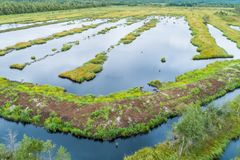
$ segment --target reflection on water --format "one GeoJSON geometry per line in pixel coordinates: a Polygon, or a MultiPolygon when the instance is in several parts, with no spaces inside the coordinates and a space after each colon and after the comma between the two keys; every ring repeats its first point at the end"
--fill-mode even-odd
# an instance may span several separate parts
{"type": "Polygon", "coordinates": [[[8,46],[14,45],[19,42],[25,42],[39,38],[43,38],[53,34],[53,33],[60,32],[66,30],[72,29],[73,28],[80,27],[83,25],[88,25],[94,23],[98,23],[102,21],[107,21],[105,20],[88,21],[85,21],[84,19],[82,20],[76,21],[76,23],[71,23],[73,24],[65,25],[69,22],[58,23],[44,26],[37,27],[21,30],[14,31],[10,32],[1,33],[0,36],[0,48],[2,49],[8,46]]]}
{"type": "Polygon", "coordinates": [[[223,33],[219,30],[211,25],[208,25],[209,31],[211,34],[215,39],[217,44],[221,47],[226,50],[228,54],[234,55],[235,60],[240,58],[240,50],[238,47],[237,49],[237,44],[228,39],[226,38],[228,37],[223,36],[223,33]]]}
{"type": "MultiPolygon", "coordinates": [[[[13,130],[13,131],[18,133],[18,140],[22,139],[23,135],[27,134],[25,135],[43,140],[50,140],[58,146],[63,146],[69,151],[72,156],[73,160],[94,160],[98,159],[111,160],[122,160],[124,156],[132,154],[138,150],[145,147],[152,147],[172,137],[172,125],[178,121],[180,117],[175,117],[177,118],[170,119],[164,124],[154,129],[146,134],[136,136],[124,139],[119,138],[112,142],[105,141],[103,142],[77,138],[70,135],[58,133],[54,134],[50,134],[44,129],[40,127],[35,127],[31,125],[26,125],[26,126],[12,122],[7,121],[3,119],[0,119],[0,137],[5,137],[9,129],[13,130]],[[116,147],[116,143],[118,143],[118,147],[116,147]]],[[[235,147],[239,145],[239,141],[237,142],[233,142],[227,147],[226,151],[221,159],[224,160],[228,160],[233,157],[236,156],[238,152],[238,148],[235,147]]],[[[237,95],[239,95],[239,89],[220,98],[213,102],[217,105],[221,105],[227,100],[232,100],[237,95]]],[[[4,143],[4,141],[0,139],[0,143],[4,143]]]]}
{"type": "Polygon", "coordinates": [[[0,31],[11,29],[24,27],[28,26],[37,25],[51,23],[58,21],[56,20],[52,20],[50,21],[42,22],[28,23],[24,24],[22,23],[18,23],[4,24],[0,25],[0,31]]]}
{"type": "Polygon", "coordinates": [[[240,139],[238,140],[234,140],[229,143],[231,144],[228,144],[227,148],[226,148],[224,153],[220,159],[221,160],[231,160],[238,156],[240,156],[240,139]]]}
{"type": "MultiPolygon", "coordinates": [[[[184,73],[184,72],[203,67],[207,64],[221,59],[198,61],[193,61],[192,58],[196,53],[196,48],[190,44],[191,37],[191,33],[187,24],[183,18],[178,19],[164,17],[156,27],[144,33],[131,44],[127,45],[121,45],[109,53],[109,59],[104,65],[104,70],[92,81],[81,84],[77,84],[63,79],[58,78],[58,74],[64,71],[76,68],[94,57],[97,53],[107,49],[109,46],[118,42],[120,38],[142,25],[143,21],[137,23],[130,26],[121,26],[104,35],[96,36],[86,40],[82,40],[87,36],[97,32],[106,27],[125,22],[124,20],[114,23],[101,25],[95,29],[91,29],[82,33],[50,41],[43,45],[34,46],[23,50],[17,51],[0,58],[0,75],[8,78],[12,80],[19,80],[23,79],[25,81],[42,84],[49,84],[63,87],[70,92],[81,94],[105,94],[137,86],[144,86],[150,81],[156,79],[163,81],[173,81],[177,75],[184,73]],[[29,66],[23,71],[10,70],[9,65],[13,63],[20,63],[28,61],[33,56],[40,57],[49,53],[52,48],[60,49],[62,44],[80,39],[80,45],[74,47],[70,50],[29,66]],[[164,56],[168,62],[164,63],[160,62],[164,56]]],[[[112,160],[120,160],[126,155],[132,154],[137,150],[147,146],[153,146],[167,139],[167,137],[171,137],[172,124],[180,118],[169,119],[166,124],[164,124],[146,134],[126,139],[118,139],[113,142],[98,142],[86,139],[79,139],[70,135],[58,134],[51,134],[47,132],[42,128],[37,128],[31,125],[24,126],[19,124],[0,119],[0,137],[5,137],[9,128],[18,133],[18,139],[21,139],[24,134],[36,138],[44,140],[51,139],[55,144],[65,146],[71,154],[74,160],[93,160],[97,159],[112,160]],[[115,145],[116,141],[119,145],[117,149],[115,145]]],[[[209,31],[216,40],[217,44],[222,47],[236,58],[239,58],[240,54],[235,44],[223,37],[221,32],[215,28],[209,25],[209,31]]],[[[237,152],[235,142],[232,142],[228,147],[222,159],[231,159],[237,152]]],[[[239,94],[239,89],[215,101],[215,104],[219,105],[239,94]]],[[[7,38],[0,34],[2,38],[7,38]]]]}
{"type": "MultiPolygon", "coordinates": [[[[104,65],[104,69],[94,80],[80,84],[72,82],[68,80],[59,78],[58,74],[65,71],[73,69],[80,66],[84,63],[91,59],[98,53],[107,49],[109,46],[117,43],[119,39],[143,24],[143,21],[137,23],[130,26],[122,26],[115,29],[104,35],[100,35],[86,40],[82,39],[106,27],[123,23],[123,20],[115,23],[102,25],[94,29],[78,34],[50,41],[47,44],[34,46],[23,50],[13,52],[3,57],[0,57],[0,75],[10,79],[19,81],[23,80],[29,82],[41,84],[50,84],[56,86],[60,86],[64,88],[69,92],[75,93],[81,95],[89,94],[100,95],[119,91],[138,86],[145,86],[149,81],[157,79],[161,81],[174,81],[176,76],[195,69],[201,68],[212,62],[226,59],[218,59],[197,61],[193,61],[192,57],[197,54],[196,49],[190,42],[192,37],[187,22],[182,18],[172,18],[164,17],[156,27],[146,32],[145,32],[132,43],[128,45],[120,45],[108,54],[109,58],[104,65]],[[14,63],[21,63],[28,62],[32,56],[41,57],[51,52],[52,48],[60,49],[62,44],[80,39],[80,45],[73,47],[70,51],[48,58],[43,61],[35,63],[23,70],[24,71],[10,70],[9,66],[14,63]],[[166,63],[161,63],[162,57],[166,58],[166,63]]],[[[240,57],[240,51],[235,44],[222,35],[219,30],[209,25],[209,31],[216,40],[217,44],[225,49],[230,54],[234,55],[235,59],[240,57]]]]}
{"type": "MultiPolygon", "coordinates": [[[[23,135],[26,135],[43,140],[50,140],[58,146],[63,146],[69,151],[71,155],[73,160],[94,160],[98,159],[105,160],[122,160],[125,155],[129,155],[140,149],[144,147],[151,146],[155,145],[171,137],[171,129],[172,124],[178,120],[178,118],[168,120],[168,122],[153,130],[147,134],[136,136],[131,138],[123,139],[117,139],[113,142],[103,141],[105,142],[96,141],[85,139],[81,139],[73,137],[74,136],[59,133],[57,134],[52,134],[48,133],[45,129],[39,127],[37,128],[31,125],[24,126],[24,125],[6,121],[7,120],[0,119],[0,137],[5,137],[9,129],[13,131],[18,133],[18,140],[22,139],[23,135]],[[116,149],[116,143],[118,143],[118,147],[116,149]]],[[[0,138],[0,142],[4,143],[4,141],[0,138]]]]}
{"type": "Polygon", "coordinates": [[[238,26],[229,26],[232,28],[236,30],[240,31],[240,27],[238,26]]]}

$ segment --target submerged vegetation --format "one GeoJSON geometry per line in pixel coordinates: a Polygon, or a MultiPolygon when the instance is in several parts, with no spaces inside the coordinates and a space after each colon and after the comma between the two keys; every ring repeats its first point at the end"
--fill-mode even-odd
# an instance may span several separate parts
{"type": "Polygon", "coordinates": [[[220,106],[214,107],[216,108],[211,107],[205,110],[201,110],[200,106],[196,105],[188,107],[186,112],[184,112],[183,116],[180,121],[175,124],[173,129],[174,139],[170,140],[158,145],[153,148],[145,148],[138,151],[133,155],[125,158],[125,160],[137,160],[139,159],[146,160],[167,159],[165,160],[176,159],[186,160],[189,159],[204,159],[209,160],[218,158],[223,152],[225,147],[231,140],[236,138],[240,136],[240,98],[239,96],[234,100],[226,104],[220,108],[220,106]]]}
{"type": "Polygon", "coordinates": [[[102,71],[104,62],[107,60],[107,56],[105,52],[104,52],[96,55],[95,58],[83,64],[84,65],[71,71],[68,71],[60,74],[59,77],[64,78],[66,78],[76,82],[81,83],[85,81],[89,81],[95,78],[96,74],[102,71]]]}

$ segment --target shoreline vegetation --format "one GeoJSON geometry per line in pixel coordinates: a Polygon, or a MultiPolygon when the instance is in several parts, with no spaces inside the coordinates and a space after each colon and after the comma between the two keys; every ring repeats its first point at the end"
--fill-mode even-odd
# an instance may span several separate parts
{"type": "Polygon", "coordinates": [[[160,20],[154,19],[153,19],[149,20],[150,21],[143,23],[145,24],[134,31],[130,33],[120,40],[118,44],[129,44],[131,43],[139,37],[142,33],[151,29],[152,28],[156,27],[156,26],[159,21],[160,20]]]}
{"type": "Polygon", "coordinates": [[[107,58],[106,52],[101,52],[103,53],[98,53],[95,57],[89,61],[83,64],[83,66],[82,66],[70,71],[64,72],[60,74],[59,73],[59,77],[68,79],[75,82],[80,83],[84,82],[85,81],[89,81],[95,78],[97,73],[101,72],[103,69],[103,65],[107,58]]]}
{"type": "Polygon", "coordinates": [[[210,160],[219,158],[224,151],[225,148],[230,141],[239,137],[240,135],[240,95],[233,100],[220,107],[221,106],[216,106],[208,108],[205,110],[201,110],[200,106],[190,106],[179,121],[173,125],[173,138],[153,147],[149,148],[145,148],[138,151],[134,154],[130,156],[124,158],[124,160],[153,160],[160,159],[169,160],[173,159],[178,160],[199,159],[210,160]]]}
{"type": "Polygon", "coordinates": [[[20,42],[12,46],[7,47],[3,49],[0,49],[0,56],[3,56],[15,50],[19,50],[24,49],[30,47],[34,45],[38,45],[46,43],[51,40],[60,38],[71,35],[84,32],[85,31],[89,29],[93,29],[107,22],[103,22],[96,24],[92,24],[84,26],[78,28],[74,28],[69,30],[66,30],[61,32],[55,33],[49,36],[44,38],[40,38],[33,40],[32,40],[25,42],[20,42]]]}
{"type": "Polygon", "coordinates": [[[130,6],[140,6],[138,5],[144,6],[148,5],[163,6],[172,6],[193,7],[204,6],[204,7],[208,6],[229,7],[239,7],[239,3],[236,2],[236,0],[228,0],[227,2],[223,0],[196,1],[182,0],[181,1],[177,0],[158,0],[160,1],[152,0],[123,0],[125,1],[117,0],[119,1],[113,0],[56,0],[52,1],[44,0],[38,1],[20,0],[22,1],[17,0],[13,0],[9,1],[4,0],[0,2],[0,15],[18,14],[21,13],[32,13],[48,11],[58,11],[60,12],[66,10],[74,9],[91,8],[95,7],[100,8],[100,7],[116,5],[121,6],[125,5],[130,6]]]}
{"type": "MultiPolygon", "coordinates": [[[[190,71],[176,77],[174,82],[162,82],[158,80],[150,81],[149,85],[157,89],[156,93],[144,91],[139,87],[103,96],[84,95],[80,96],[66,92],[64,88],[21,82],[12,81],[0,76],[0,117],[12,121],[41,126],[51,132],[61,132],[71,134],[75,136],[99,140],[111,140],[121,137],[128,137],[148,132],[152,129],[164,123],[170,118],[183,115],[181,119],[174,126],[173,138],[151,148],[144,148],[125,158],[127,160],[147,159],[145,160],[164,159],[209,159],[219,158],[229,141],[240,136],[240,97],[217,109],[211,107],[201,111],[200,107],[240,87],[240,60],[226,60],[210,64],[203,68],[190,71]]],[[[125,6],[118,7],[112,6],[110,7],[92,8],[77,10],[46,12],[31,14],[0,16],[0,23],[17,22],[29,22],[49,20],[62,20],[68,18],[77,19],[82,18],[119,20],[123,18],[132,17],[132,20],[128,20],[126,25],[130,25],[149,16],[185,17],[192,32],[192,38],[191,43],[197,47],[198,54],[194,56],[192,60],[198,60],[216,58],[232,58],[232,55],[216,44],[215,40],[210,34],[206,25],[210,24],[222,31],[225,36],[236,44],[240,49],[240,42],[239,31],[232,29],[230,25],[240,26],[239,13],[235,12],[233,8],[196,8],[180,7],[140,6],[131,7],[125,6]]],[[[106,52],[99,53],[92,59],[79,68],[60,74],[63,78],[67,78],[80,83],[93,79],[97,73],[101,72],[108,53],[118,45],[126,45],[131,43],[144,32],[156,26],[158,19],[152,19],[120,40],[117,45],[110,46],[106,52]]],[[[43,44],[50,40],[85,31],[107,22],[103,22],[57,33],[46,38],[42,38],[27,42],[22,42],[4,49],[0,51],[2,56],[14,50],[24,49],[33,45],[43,44]]],[[[31,57],[33,63],[61,52],[68,51],[74,44],[66,44],[58,51],[53,48],[52,53],[42,58],[31,57]]],[[[22,70],[28,63],[23,64],[12,64],[9,68],[22,70]]],[[[98,34],[106,33],[112,28],[106,28],[98,34]]],[[[0,156],[3,150],[5,146],[0,145],[0,156]]],[[[36,140],[25,138],[29,141],[36,140]]]]}
{"type": "MultiPolygon", "coordinates": [[[[63,11],[64,14],[57,12],[52,12],[52,16],[56,16],[57,13],[60,14],[54,20],[67,19],[65,18],[72,19],[79,18],[102,19],[106,18],[115,19],[120,19],[130,17],[132,17],[132,20],[128,20],[128,23],[135,22],[134,18],[140,19],[145,18],[149,16],[180,16],[185,17],[187,21],[192,32],[192,38],[191,43],[196,46],[199,53],[193,57],[193,60],[199,60],[217,58],[232,58],[233,56],[229,54],[222,48],[217,45],[215,40],[210,34],[206,25],[210,24],[219,29],[223,32],[226,37],[236,43],[239,49],[240,43],[239,32],[231,28],[229,24],[240,26],[240,23],[238,18],[238,13],[235,13],[234,9],[228,8],[200,8],[202,7],[191,9],[193,8],[173,7],[163,7],[145,6],[143,10],[143,6],[139,6],[129,7],[125,6],[121,7],[112,6],[114,7],[105,7],[97,9],[93,8],[79,10],[63,11]],[[228,16],[230,20],[226,20],[228,16]],[[140,13],[139,10],[142,10],[140,13]]],[[[41,44],[46,43],[47,38],[40,38],[35,40],[27,42],[21,42],[13,46],[10,46],[0,50],[0,55],[4,55],[14,50],[22,49],[28,47],[30,47],[35,44],[41,44]]],[[[22,19],[27,19],[30,21],[36,21],[38,17],[34,17],[37,15],[41,15],[45,19],[47,11],[42,13],[37,13],[33,16],[29,17],[30,14],[25,14],[22,19]]],[[[128,43],[132,40],[138,36],[138,33],[132,33],[126,38],[122,40],[122,43],[128,43]]],[[[0,20],[4,17],[4,21],[6,17],[18,17],[21,15],[10,15],[8,16],[0,16],[0,20]]],[[[55,36],[48,36],[52,39],[55,36]]],[[[70,31],[69,34],[73,34],[70,31]]],[[[59,39],[58,35],[54,35],[58,37],[59,39]]]]}
{"type": "Polygon", "coordinates": [[[32,64],[43,60],[47,58],[48,57],[54,56],[55,55],[59,53],[65,52],[71,49],[73,46],[78,45],[81,43],[77,40],[78,41],[69,42],[65,44],[64,43],[61,49],[61,51],[57,51],[57,49],[53,48],[55,49],[51,49],[53,50],[51,51],[55,53],[48,54],[40,58],[35,58],[37,57],[33,56],[31,58],[32,61],[30,62],[26,62],[22,64],[19,63],[13,64],[10,65],[10,69],[14,69],[22,71],[24,68],[25,70],[25,67],[32,65],[32,64]]]}
{"type": "MultiPolygon", "coordinates": [[[[122,43],[125,44],[129,44],[133,42],[133,41],[137,39],[137,37],[141,36],[142,33],[149,30],[154,27],[156,27],[156,25],[158,21],[157,19],[152,19],[144,23],[143,25],[132,32],[128,34],[123,38],[115,45],[110,46],[105,52],[99,53],[94,58],[87,62],[82,65],[82,66],[72,70],[64,72],[59,74],[59,77],[62,78],[68,79],[74,82],[81,83],[85,81],[89,81],[94,79],[95,78],[97,73],[101,72],[103,69],[104,62],[107,61],[107,54],[117,46],[118,46],[122,43]]],[[[112,27],[103,29],[102,31],[98,32],[98,34],[105,34],[110,30],[116,28],[115,26],[112,27]]],[[[131,20],[130,23],[134,23],[137,21],[135,20],[131,20]]]]}
{"type": "Polygon", "coordinates": [[[43,126],[50,131],[55,132],[63,132],[70,133],[76,136],[85,137],[94,139],[109,140],[119,137],[128,137],[140,133],[144,133],[166,121],[169,118],[181,114],[186,107],[193,103],[201,105],[205,104],[235,89],[240,87],[240,82],[239,78],[240,74],[240,60],[234,60],[230,61],[216,62],[202,69],[191,71],[177,77],[175,82],[162,83],[158,93],[154,93],[144,92],[137,88],[115,93],[107,96],[101,96],[97,97],[91,96],[77,96],[69,93],[65,93],[63,89],[46,85],[41,86],[28,83],[11,82],[3,78],[0,79],[0,99],[0,116],[6,119],[18,122],[31,123],[39,126],[43,126]]]}
{"type": "Polygon", "coordinates": [[[225,50],[217,45],[215,40],[210,34],[206,25],[208,23],[206,19],[204,23],[204,17],[202,17],[198,15],[189,15],[188,17],[187,15],[187,20],[192,31],[192,37],[193,35],[191,42],[193,45],[197,47],[197,52],[198,50],[199,54],[194,56],[193,59],[194,60],[210,59],[215,58],[233,58],[233,56],[228,54],[225,50]]]}
{"type": "MultiPolygon", "coordinates": [[[[59,53],[65,52],[71,49],[73,46],[81,44],[80,43],[80,42],[78,39],[77,41],[69,42],[63,45],[61,49],[61,51],[57,51],[56,47],[55,49],[54,47],[51,51],[55,53],[48,54],[42,57],[37,59],[36,57],[30,62],[26,62],[22,64],[16,63],[17,64],[12,64],[10,65],[10,69],[16,69],[21,71],[22,70],[27,66],[29,66],[34,63],[41,61],[49,57],[53,56],[59,53]]],[[[104,34],[108,33],[109,31],[117,28],[122,25],[125,25],[123,24],[125,23],[110,27],[106,27],[106,28],[98,32],[84,38],[82,39],[84,40],[88,39],[97,35],[104,34]]],[[[116,46],[110,46],[107,50],[107,52],[109,52],[116,46]]],[[[118,21],[118,19],[117,19],[114,19],[109,21],[114,22],[118,21]]],[[[138,22],[136,21],[131,21],[132,24],[138,22]]]]}
{"type": "MultiPolygon", "coordinates": [[[[29,23],[31,22],[27,23],[23,23],[26,24],[31,24],[29,25],[19,27],[6,29],[2,30],[0,30],[0,33],[10,32],[15,31],[27,29],[31,28],[44,26],[54,24],[66,22],[71,21],[71,19],[65,19],[63,20],[56,20],[55,22],[55,20],[48,22],[50,21],[44,21],[46,22],[42,21],[41,23],[35,22],[35,25],[34,23],[32,24],[29,23]]],[[[0,24],[0,26],[3,25],[5,24],[0,24]]]]}
{"type": "Polygon", "coordinates": [[[71,156],[64,147],[60,146],[61,147],[57,147],[49,140],[45,141],[29,137],[25,135],[23,136],[22,140],[18,141],[17,142],[16,136],[17,138],[17,134],[10,130],[7,135],[6,137],[1,137],[1,138],[6,140],[5,144],[0,143],[0,154],[1,160],[42,160],[46,159],[61,160],[71,160],[71,156]]]}

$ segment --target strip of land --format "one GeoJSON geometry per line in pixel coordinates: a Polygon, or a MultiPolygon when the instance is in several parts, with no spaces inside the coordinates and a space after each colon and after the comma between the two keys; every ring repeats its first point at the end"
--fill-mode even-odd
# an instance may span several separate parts
{"type": "Polygon", "coordinates": [[[230,40],[236,43],[238,48],[240,48],[240,32],[231,28],[227,22],[222,20],[222,19],[216,16],[211,16],[209,19],[209,23],[217,28],[223,32],[224,36],[225,36],[230,40]]]}
{"type": "MultiPolygon", "coordinates": [[[[105,52],[97,54],[94,58],[87,62],[82,65],[82,66],[72,70],[64,72],[59,74],[59,77],[63,78],[68,79],[74,82],[81,83],[85,81],[89,81],[94,79],[95,78],[97,73],[101,72],[103,70],[103,66],[105,62],[107,59],[107,53],[108,53],[117,46],[119,46],[121,43],[126,44],[132,43],[135,40],[144,32],[151,29],[151,28],[156,27],[156,25],[158,21],[157,19],[151,19],[151,20],[127,35],[118,42],[118,44],[110,46],[105,52]]],[[[99,32],[102,33],[100,34],[104,33],[108,32],[106,31],[113,29],[111,28],[107,28],[99,32]]]]}
{"type": "Polygon", "coordinates": [[[217,45],[215,40],[210,34],[206,25],[207,23],[206,21],[205,23],[203,17],[196,14],[191,15],[187,16],[187,18],[190,28],[192,31],[193,39],[192,37],[191,43],[196,46],[197,46],[197,50],[200,54],[194,56],[193,59],[196,60],[204,59],[221,58],[232,58],[233,56],[228,54],[225,50],[217,45]]]}
{"type": "Polygon", "coordinates": [[[133,155],[125,158],[125,160],[156,160],[160,159],[169,160],[173,159],[178,160],[182,160],[197,159],[207,160],[218,159],[224,151],[225,148],[230,141],[240,136],[240,98],[239,95],[236,99],[226,104],[219,109],[210,108],[205,111],[200,111],[196,106],[196,110],[188,113],[189,114],[184,113],[182,118],[175,126],[174,131],[175,139],[166,141],[152,148],[145,148],[138,151],[133,155]],[[185,129],[181,128],[185,126],[185,129]]]}
{"type": "Polygon", "coordinates": [[[35,56],[31,57],[32,61],[31,62],[27,62],[20,64],[22,63],[18,63],[12,64],[10,65],[10,69],[22,70],[27,66],[29,66],[33,64],[34,63],[44,60],[49,57],[55,56],[57,54],[68,51],[69,50],[75,45],[79,45],[80,42],[78,41],[72,41],[74,42],[69,42],[65,44],[64,43],[61,49],[61,51],[57,51],[56,49],[52,49],[52,51],[55,53],[48,54],[40,58],[36,58],[35,56]]]}
{"type": "MultiPolygon", "coordinates": [[[[65,44],[64,43],[61,49],[61,51],[62,52],[58,51],[57,50],[56,48],[55,48],[51,50],[55,53],[48,54],[43,57],[36,59],[34,59],[34,60],[30,62],[26,62],[21,64],[19,63],[11,64],[10,67],[12,69],[22,70],[27,66],[29,66],[33,64],[34,63],[44,60],[49,57],[54,56],[59,53],[68,51],[69,50],[75,45],[79,45],[80,42],[78,41],[72,41],[74,42],[69,42],[65,44]]],[[[84,40],[88,38],[96,36],[96,35],[105,34],[111,30],[117,28],[117,27],[122,25],[124,24],[120,24],[115,26],[109,27],[108,27],[102,30],[97,33],[95,33],[90,36],[88,36],[82,39],[84,40]]],[[[114,48],[114,46],[110,46],[107,51],[108,52],[114,48]]]]}
{"type": "Polygon", "coordinates": [[[60,38],[71,35],[78,33],[81,33],[89,29],[93,29],[97,27],[102,24],[107,23],[105,22],[100,22],[102,23],[88,25],[80,27],[81,28],[75,28],[68,30],[63,31],[61,32],[55,33],[49,36],[44,38],[40,38],[33,40],[32,40],[25,42],[21,42],[16,44],[12,46],[7,47],[4,49],[0,49],[0,56],[3,56],[15,50],[19,50],[24,49],[30,47],[34,45],[37,45],[46,43],[51,40],[60,38]]]}
{"type": "MultiPolygon", "coordinates": [[[[236,13],[234,13],[234,9],[228,8],[194,8],[172,7],[160,7],[148,6],[140,7],[142,6],[129,7],[123,6],[125,7],[105,7],[96,9],[94,8],[67,11],[57,12],[51,12],[51,14],[48,12],[31,14],[17,15],[0,16],[0,22],[2,19],[4,23],[10,22],[10,20],[15,22],[24,21],[33,21],[56,20],[60,20],[66,18],[70,19],[81,18],[90,18],[94,19],[101,18],[105,18],[120,19],[129,17],[136,18],[145,18],[149,16],[181,16],[185,17],[189,24],[193,37],[191,41],[193,45],[197,46],[197,51],[200,53],[193,57],[194,60],[204,59],[219,58],[229,58],[233,57],[231,53],[227,53],[224,49],[217,45],[214,39],[208,31],[206,24],[209,23],[213,25],[222,31],[226,37],[230,39],[234,42],[239,46],[239,31],[235,31],[229,27],[229,24],[239,25],[239,15],[236,13]],[[227,14],[223,16],[219,16],[218,12],[221,13],[226,12],[227,14]]],[[[33,44],[29,43],[20,43],[15,46],[9,47],[9,49],[4,49],[0,50],[0,55],[4,55],[13,49],[17,49],[27,47],[29,47],[33,44]]],[[[129,35],[128,39],[125,39],[124,43],[128,43],[138,35],[137,33],[133,35],[129,35]]],[[[44,40],[40,39],[32,42],[38,44],[44,43],[44,40]]]]}
{"type": "Polygon", "coordinates": [[[60,74],[59,77],[64,78],[70,79],[71,80],[75,82],[81,83],[85,81],[89,81],[95,78],[97,73],[101,72],[103,69],[103,65],[104,63],[107,59],[107,53],[103,52],[98,54],[94,58],[87,62],[83,64],[84,65],[80,67],[70,71],[66,71],[66,72],[60,74]]]}
{"type": "Polygon", "coordinates": [[[240,60],[233,60],[231,61],[215,62],[202,69],[189,72],[177,77],[176,82],[162,83],[158,93],[143,92],[138,88],[127,91],[117,93],[107,96],[93,97],[95,96],[78,96],[64,92],[64,89],[56,87],[34,85],[29,83],[12,82],[3,78],[0,79],[0,115],[6,119],[23,122],[30,123],[37,125],[43,126],[49,130],[54,132],[58,131],[70,133],[74,135],[96,139],[113,139],[117,137],[124,137],[146,132],[160,124],[166,121],[166,119],[180,114],[189,104],[196,103],[200,105],[207,103],[219,97],[224,95],[228,92],[240,87],[240,60]]]}
{"type": "Polygon", "coordinates": [[[145,23],[145,24],[134,31],[130,33],[123,38],[119,41],[119,44],[123,43],[124,44],[129,44],[131,43],[144,32],[150,30],[152,28],[156,27],[156,26],[159,21],[156,19],[151,19],[150,21],[145,23]]]}

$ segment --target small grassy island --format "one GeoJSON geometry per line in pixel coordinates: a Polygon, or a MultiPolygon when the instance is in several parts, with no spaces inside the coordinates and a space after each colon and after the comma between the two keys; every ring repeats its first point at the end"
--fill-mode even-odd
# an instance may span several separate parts
{"type": "MultiPolygon", "coordinates": [[[[104,1],[64,0],[43,1],[33,0],[5,0],[0,2],[0,35],[2,42],[0,49],[1,68],[0,73],[0,109],[1,133],[6,132],[8,126],[20,131],[20,135],[16,141],[16,137],[10,130],[7,136],[9,141],[0,141],[0,160],[43,160],[47,159],[60,160],[71,160],[70,152],[74,155],[73,159],[106,159],[101,150],[113,153],[112,159],[136,160],[210,160],[219,159],[227,149],[228,144],[240,136],[240,95],[228,101],[228,96],[238,93],[240,86],[240,37],[240,3],[234,0],[224,1],[209,0],[200,2],[169,0],[158,2],[151,0],[127,1],[111,0],[104,1]],[[163,140],[148,138],[151,130],[157,127],[163,127],[164,132],[171,130],[169,138],[154,133],[154,138],[158,136],[163,140]],[[219,43],[219,39],[232,44],[229,48],[219,43]],[[112,143],[99,143],[91,140],[114,141],[116,149],[112,143]],[[228,103],[222,104],[221,98],[225,99],[226,95],[228,103]],[[220,104],[208,105],[218,99],[220,104]],[[51,142],[46,139],[51,139],[56,142],[56,146],[51,142]],[[95,79],[100,73],[104,76],[95,79]],[[86,83],[91,80],[97,84],[86,83]],[[96,155],[92,154],[93,150],[97,150],[96,155]],[[88,147],[82,150],[80,145],[88,147]],[[147,134],[142,136],[133,137],[140,134],[147,134]],[[175,53],[169,55],[160,53],[175,53]],[[182,33],[189,33],[185,37],[182,33]],[[168,125],[170,120],[174,124],[168,125]],[[54,134],[59,132],[68,134],[54,134]],[[7,124],[15,124],[15,127],[7,124]],[[217,34],[211,32],[216,30],[217,34]],[[23,71],[26,67],[30,69],[23,71]],[[110,70],[105,69],[110,66],[110,70]]],[[[232,155],[238,160],[240,155],[232,155]]]]}

